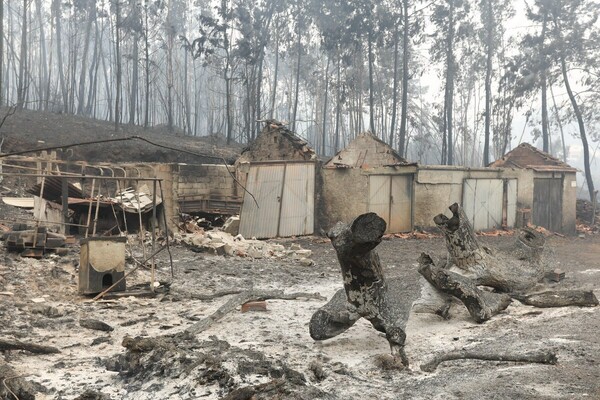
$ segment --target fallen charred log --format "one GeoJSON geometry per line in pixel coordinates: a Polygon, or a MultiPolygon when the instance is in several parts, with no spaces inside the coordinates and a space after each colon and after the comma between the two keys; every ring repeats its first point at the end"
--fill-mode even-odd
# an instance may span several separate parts
{"type": "Polygon", "coordinates": [[[39,354],[49,354],[60,353],[60,350],[58,348],[51,346],[40,345],[32,343],[23,342],[16,340],[0,339],[0,351],[13,350],[24,350],[32,353],[39,354]]]}
{"type": "Polygon", "coordinates": [[[462,301],[475,321],[479,323],[483,322],[507,308],[511,302],[511,297],[506,294],[500,294],[478,289],[474,282],[470,279],[459,274],[436,266],[431,258],[427,254],[422,253],[419,259],[420,266],[418,271],[429,283],[439,290],[443,292],[454,296],[462,301]]]}
{"type": "Polygon", "coordinates": [[[518,300],[524,304],[542,308],[546,308],[572,306],[580,306],[589,307],[598,306],[599,304],[598,300],[592,291],[572,290],[566,290],[564,291],[548,291],[524,295],[512,294],[512,297],[518,300]]]}
{"type": "Polygon", "coordinates": [[[433,372],[442,362],[463,359],[470,359],[490,361],[505,361],[510,362],[537,363],[554,365],[558,362],[555,352],[545,351],[524,353],[510,352],[508,351],[496,354],[491,353],[487,350],[472,351],[466,350],[460,350],[438,355],[426,363],[420,366],[421,370],[425,372],[433,372]]]}

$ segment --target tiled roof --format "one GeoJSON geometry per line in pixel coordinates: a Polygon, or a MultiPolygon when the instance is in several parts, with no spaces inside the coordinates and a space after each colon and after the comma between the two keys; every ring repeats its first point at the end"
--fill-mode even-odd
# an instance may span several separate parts
{"type": "Polygon", "coordinates": [[[490,164],[489,167],[520,168],[529,168],[542,171],[576,171],[576,169],[549,154],[542,151],[533,146],[528,143],[522,143],[514,149],[505,154],[504,156],[490,164]]]}

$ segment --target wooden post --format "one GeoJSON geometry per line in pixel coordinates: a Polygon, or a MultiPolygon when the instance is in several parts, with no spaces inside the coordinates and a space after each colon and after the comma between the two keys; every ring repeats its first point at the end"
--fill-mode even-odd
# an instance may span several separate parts
{"type": "Polygon", "coordinates": [[[95,187],[95,179],[92,179],[92,184],[91,189],[90,200],[88,209],[88,213],[86,225],[86,229],[85,238],[87,238],[89,234],[89,230],[91,221],[91,216],[93,199],[95,187]]]}

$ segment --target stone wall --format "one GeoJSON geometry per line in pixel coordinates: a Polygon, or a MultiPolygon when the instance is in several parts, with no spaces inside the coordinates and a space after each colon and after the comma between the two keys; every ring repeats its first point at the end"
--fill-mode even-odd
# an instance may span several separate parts
{"type": "Polygon", "coordinates": [[[366,212],[368,208],[368,176],[361,169],[347,168],[341,169],[318,168],[317,173],[318,182],[317,187],[318,198],[316,204],[316,215],[317,229],[327,232],[332,227],[339,221],[347,223],[352,221],[356,217],[361,214],[366,212]]]}
{"type": "Polygon", "coordinates": [[[352,141],[348,145],[348,146],[339,152],[330,160],[326,164],[327,167],[337,165],[346,165],[351,167],[364,168],[371,168],[380,167],[386,165],[392,165],[404,161],[389,145],[367,132],[360,134],[352,141]]]}
{"type": "Polygon", "coordinates": [[[175,191],[179,197],[191,197],[226,198],[237,197],[241,195],[241,189],[236,183],[232,176],[234,172],[234,167],[217,164],[191,165],[185,164],[176,164],[174,173],[177,177],[177,183],[175,191]]]}

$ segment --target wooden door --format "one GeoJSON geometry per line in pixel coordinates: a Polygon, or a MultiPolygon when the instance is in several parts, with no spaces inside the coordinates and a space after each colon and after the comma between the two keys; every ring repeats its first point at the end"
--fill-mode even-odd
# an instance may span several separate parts
{"type": "Polygon", "coordinates": [[[532,216],[532,220],[533,224],[543,227],[554,232],[562,232],[562,202],[563,182],[561,178],[534,178],[534,192],[532,216]]]}

